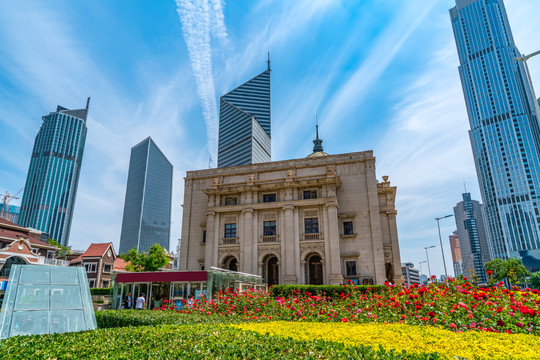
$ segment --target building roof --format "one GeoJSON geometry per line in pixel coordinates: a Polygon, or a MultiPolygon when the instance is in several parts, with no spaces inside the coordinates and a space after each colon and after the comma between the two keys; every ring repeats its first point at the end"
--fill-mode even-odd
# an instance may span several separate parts
{"type": "MultiPolygon", "coordinates": [[[[76,258],[70,261],[73,263],[80,262],[85,257],[102,257],[106,252],[109,248],[113,246],[112,242],[108,242],[110,243],[92,243],[85,252],[76,258]]],[[[114,257],[116,257],[116,254],[114,253],[114,249],[115,248],[111,249],[114,257]]]]}
{"type": "Polygon", "coordinates": [[[34,236],[31,236],[30,233],[34,233],[34,235],[41,233],[30,228],[26,228],[4,219],[0,219],[0,238],[6,238],[10,240],[19,240],[21,237],[26,239],[34,246],[51,249],[57,250],[58,248],[54,246],[42,241],[34,236]]]}
{"type": "Polygon", "coordinates": [[[114,263],[114,270],[121,271],[126,271],[125,267],[126,265],[126,261],[120,258],[117,258],[114,263]]]}

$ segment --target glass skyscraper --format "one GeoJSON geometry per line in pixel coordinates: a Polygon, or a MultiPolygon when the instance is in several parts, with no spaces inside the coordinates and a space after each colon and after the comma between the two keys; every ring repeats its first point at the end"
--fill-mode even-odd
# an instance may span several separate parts
{"type": "Polygon", "coordinates": [[[471,278],[474,273],[478,278],[479,282],[483,283],[487,283],[487,279],[484,267],[484,264],[490,260],[488,240],[488,235],[486,230],[483,212],[483,206],[477,201],[471,199],[470,193],[462,193],[463,201],[457,203],[454,208],[454,212],[461,256],[461,271],[464,276],[471,278]]]}
{"type": "Polygon", "coordinates": [[[31,227],[46,233],[64,246],[68,245],[74,206],[75,201],[87,131],[86,120],[88,112],[89,98],[85,109],[71,110],[58,105],[56,111],[42,117],[43,122],[35,140],[21,205],[18,224],[25,227],[31,227]]]}
{"type": "Polygon", "coordinates": [[[223,167],[267,162],[271,161],[271,129],[270,96],[270,65],[268,69],[220,98],[219,136],[218,151],[218,167],[223,167]]]}
{"type": "Polygon", "coordinates": [[[536,104],[523,63],[514,59],[521,56],[514,42],[504,5],[502,0],[456,0],[456,7],[449,10],[460,62],[459,71],[471,128],[469,132],[489,231],[491,258],[521,257],[524,261],[540,257],[540,215],[539,211],[540,173],[540,126],[536,108],[536,104]]]}
{"type": "Polygon", "coordinates": [[[134,247],[139,252],[147,252],[155,242],[165,249],[169,248],[173,167],[152,139],[149,137],[133,147],[132,146],[129,169],[119,249],[120,253],[126,253],[134,247]]]}

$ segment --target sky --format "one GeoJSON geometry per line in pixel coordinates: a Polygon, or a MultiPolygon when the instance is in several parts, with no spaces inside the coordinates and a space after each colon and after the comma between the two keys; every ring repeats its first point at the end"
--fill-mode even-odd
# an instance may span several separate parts
{"type": "MultiPolygon", "coordinates": [[[[260,1],[170,0],[143,2],[120,0],[71,1],[67,0],[0,1],[0,191],[13,194],[24,187],[34,140],[44,115],[56,110],[57,104],[72,109],[85,107],[87,96],[91,97],[86,143],[69,244],[74,249],[85,249],[93,242],[112,242],[118,250],[131,147],[150,135],[174,166],[173,200],[171,224],[171,250],[175,250],[181,231],[184,178],[186,171],[207,168],[216,165],[218,97],[265,70],[268,51],[271,59],[272,160],[282,160],[305,157],[312,151],[316,114],[325,151],[331,154],[374,150],[379,181],[385,174],[397,188],[398,232],[402,262],[411,261],[417,268],[425,258],[424,246],[438,246],[428,251],[432,274],[444,273],[435,217],[451,214],[465,187],[475,200],[481,200],[468,134],[469,125],[457,68],[458,60],[448,10],[455,5],[452,1],[413,0],[357,1],[341,0],[264,0],[260,1]]],[[[540,49],[539,0],[509,0],[505,2],[516,45],[525,55],[540,49]]],[[[453,273],[448,237],[456,227],[453,218],[440,220],[448,273],[453,273]]],[[[540,84],[540,56],[529,61],[533,84],[540,84]]]]}

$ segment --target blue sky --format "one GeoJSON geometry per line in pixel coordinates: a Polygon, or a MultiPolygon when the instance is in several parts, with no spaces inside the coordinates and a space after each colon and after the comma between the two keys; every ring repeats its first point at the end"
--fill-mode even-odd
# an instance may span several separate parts
{"type": "MultiPolygon", "coordinates": [[[[457,68],[458,62],[448,13],[453,1],[410,0],[360,1],[287,1],[199,1],[192,4],[192,0],[139,2],[124,0],[67,1],[0,1],[0,191],[14,193],[24,186],[34,139],[41,124],[41,116],[55,110],[57,104],[70,108],[84,108],[87,95],[91,97],[87,139],[69,245],[84,250],[92,242],[111,242],[118,248],[130,151],[131,147],[150,135],[174,165],[171,249],[180,235],[184,172],[208,167],[209,153],[214,157],[217,138],[217,102],[219,96],[266,69],[267,51],[272,59],[272,158],[278,160],[303,157],[311,152],[316,112],[325,151],[332,154],[374,149],[379,180],[385,174],[398,189],[398,226],[402,261],[424,261],[424,246],[439,245],[435,217],[452,213],[452,207],[460,200],[464,182],[475,199],[480,198],[468,135],[468,122],[457,68]]],[[[538,50],[540,2],[536,0],[505,1],[516,44],[524,54],[538,50]]],[[[451,264],[448,235],[456,228],[452,218],[441,221],[447,264],[451,264]]],[[[433,273],[443,274],[440,247],[429,251],[433,273]]],[[[540,57],[529,60],[534,84],[540,84],[540,57]]]]}

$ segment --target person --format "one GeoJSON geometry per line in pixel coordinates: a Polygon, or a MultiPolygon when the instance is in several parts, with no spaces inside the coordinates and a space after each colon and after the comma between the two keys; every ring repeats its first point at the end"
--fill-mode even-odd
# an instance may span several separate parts
{"type": "Polygon", "coordinates": [[[193,295],[189,295],[188,298],[186,305],[186,307],[191,308],[194,304],[195,301],[193,295]]]}
{"type": "Polygon", "coordinates": [[[139,310],[143,310],[145,305],[145,295],[143,292],[136,300],[136,302],[135,309],[139,310]]]}
{"type": "Polygon", "coordinates": [[[132,309],[133,307],[133,301],[132,294],[130,291],[126,297],[125,296],[124,303],[124,308],[127,309],[132,309]]]}

